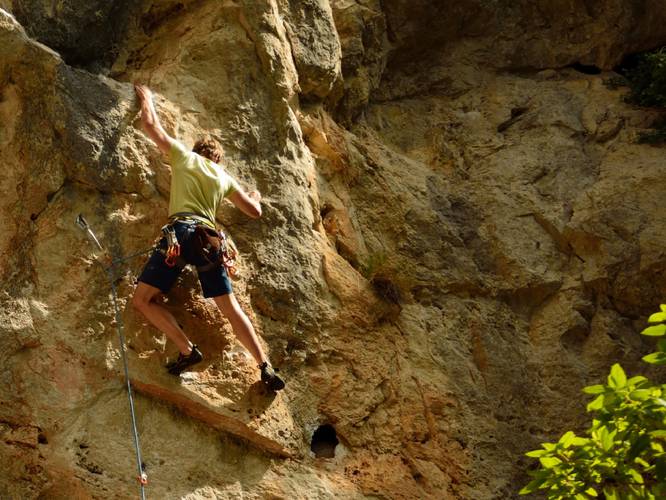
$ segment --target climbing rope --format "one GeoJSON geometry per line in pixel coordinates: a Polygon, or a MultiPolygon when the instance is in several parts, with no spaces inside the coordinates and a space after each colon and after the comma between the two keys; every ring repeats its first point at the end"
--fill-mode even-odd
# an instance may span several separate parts
{"type": "MultiPolygon", "coordinates": [[[[153,250],[153,246],[150,249],[127,256],[123,258],[113,259],[108,267],[104,267],[100,262],[108,277],[111,286],[115,317],[118,332],[121,354],[123,362],[126,386],[129,403],[131,419],[133,438],[136,456],[138,475],[138,479],[140,487],[140,499],[145,500],[145,487],[148,482],[147,475],[144,470],[136,421],[136,417],[125,345],[125,339],[123,329],[123,325],[118,304],[118,299],[117,290],[114,278],[114,271],[116,266],[138,256],[143,255],[153,250]]],[[[84,231],[92,243],[102,251],[105,251],[94,234],[89,225],[83,216],[80,213],[76,220],[76,224],[84,231]]]]}
{"type": "Polygon", "coordinates": [[[142,460],[134,406],[132,391],[129,374],[128,363],[126,353],[122,319],[118,305],[117,289],[113,277],[113,265],[107,271],[112,290],[113,301],[121,351],[130,410],[134,443],[135,447],[141,499],[145,500],[145,485],[147,485],[147,474],[144,472],[142,460]]]}

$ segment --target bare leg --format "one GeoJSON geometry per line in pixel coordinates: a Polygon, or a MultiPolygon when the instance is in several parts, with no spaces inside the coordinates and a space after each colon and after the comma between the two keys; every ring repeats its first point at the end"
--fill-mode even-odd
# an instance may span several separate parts
{"type": "Polygon", "coordinates": [[[250,353],[259,366],[268,360],[260,344],[255,330],[244,311],[241,308],[233,293],[215,297],[214,300],[221,311],[228,319],[237,338],[241,343],[250,353]]]}
{"type": "Polygon", "coordinates": [[[171,313],[166,309],[153,301],[160,291],[159,289],[143,282],[139,282],[134,294],[132,301],[135,308],[141,312],[154,326],[167,335],[168,338],[174,342],[182,354],[187,355],[191,353],[192,344],[191,343],[171,313]]]}

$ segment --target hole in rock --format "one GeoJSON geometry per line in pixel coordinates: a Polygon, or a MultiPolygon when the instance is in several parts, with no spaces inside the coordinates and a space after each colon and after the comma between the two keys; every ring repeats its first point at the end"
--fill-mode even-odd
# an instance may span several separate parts
{"type": "Polygon", "coordinates": [[[48,444],[48,440],[45,434],[41,432],[39,433],[38,434],[38,443],[41,444],[48,444]]]}
{"type": "Polygon", "coordinates": [[[34,221],[38,218],[38,214],[33,213],[30,215],[30,219],[33,221],[34,221]]]}
{"type": "Polygon", "coordinates": [[[327,203],[321,207],[320,211],[320,215],[323,220],[330,212],[334,210],[333,206],[327,203]]]}
{"type": "Polygon", "coordinates": [[[584,74],[593,75],[597,75],[601,73],[601,69],[596,66],[592,65],[586,65],[578,62],[571,65],[570,67],[576,71],[584,74]]]}
{"type": "Polygon", "coordinates": [[[383,276],[375,276],[370,281],[373,288],[382,299],[390,303],[396,304],[400,304],[402,300],[402,295],[399,287],[393,282],[391,278],[383,276]]]}
{"type": "Polygon", "coordinates": [[[311,449],[317,458],[334,458],[335,454],[335,449],[339,442],[334,427],[329,424],[325,424],[318,427],[312,436],[311,449]]]}

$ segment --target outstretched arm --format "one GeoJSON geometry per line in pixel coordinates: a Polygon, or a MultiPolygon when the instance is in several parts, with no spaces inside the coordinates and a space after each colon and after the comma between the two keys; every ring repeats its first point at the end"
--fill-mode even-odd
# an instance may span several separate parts
{"type": "Polygon", "coordinates": [[[238,189],[227,197],[234,205],[251,218],[258,218],[262,216],[262,211],[260,202],[261,198],[261,194],[257,191],[253,191],[249,193],[245,193],[242,189],[238,189]]]}
{"type": "Polygon", "coordinates": [[[141,112],[141,121],[143,129],[158,147],[164,155],[169,155],[171,149],[171,145],[174,139],[169,136],[163,128],[160,122],[154,106],[152,93],[149,88],[143,85],[135,84],[134,87],[136,94],[140,102],[141,112]]]}

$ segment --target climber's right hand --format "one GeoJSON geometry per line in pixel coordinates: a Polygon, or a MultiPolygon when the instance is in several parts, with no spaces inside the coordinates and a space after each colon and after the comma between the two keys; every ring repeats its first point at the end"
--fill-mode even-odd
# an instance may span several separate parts
{"type": "Polygon", "coordinates": [[[150,89],[146,86],[135,82],[134,85],[134,89],[137,96],[141,102],[148,102],[152,101],[152,93],[150,89]]]}

